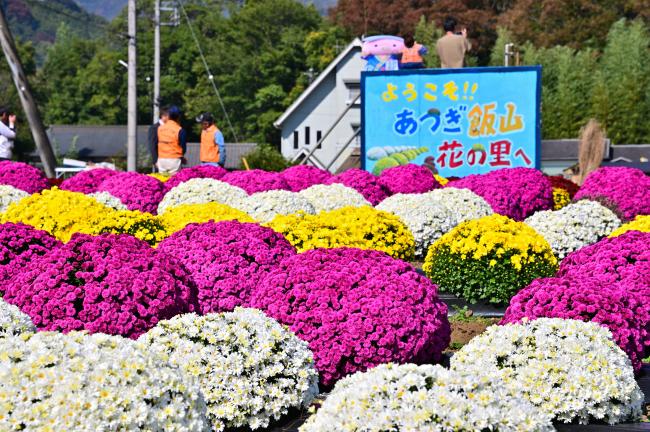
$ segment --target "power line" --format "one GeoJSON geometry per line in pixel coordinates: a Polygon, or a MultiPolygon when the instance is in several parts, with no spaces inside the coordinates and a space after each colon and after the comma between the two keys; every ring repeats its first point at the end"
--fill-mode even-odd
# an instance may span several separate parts
{"type": "Polygon", "coordinates": [[[205,69],[208,75],[208,79],[211,83],[223,111],[228,124],[236,143],[240,142],[238,138],[227,111],[214,80],[214,76],[210,69],[199,41],[195,33],[190,19],[185,8],[182,0],[178,0],[179,5],[187,23],[193,38],[197,47],[205,69]]]}

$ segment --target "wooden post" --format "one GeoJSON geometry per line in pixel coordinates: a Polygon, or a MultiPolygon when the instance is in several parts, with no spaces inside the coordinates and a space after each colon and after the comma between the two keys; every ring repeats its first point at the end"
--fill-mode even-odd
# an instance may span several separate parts
{"type": "Polygon", "coordinates": [[[31,88],[25,74],[11,33],[2,7],[0,7],[0,42],[6,59],[10,68],[13,80],[15,85],[24,111],[27,117],[31,132],[37,148],[47,177],[51,178],[55,178],[55,169],[56,163],[54,154],[42,120],[31,91],[31,88]]]}

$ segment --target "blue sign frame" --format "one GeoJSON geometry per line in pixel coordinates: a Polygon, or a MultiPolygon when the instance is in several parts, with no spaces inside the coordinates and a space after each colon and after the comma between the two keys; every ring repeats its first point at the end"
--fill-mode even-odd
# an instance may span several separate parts
{"type": "MultiPolygon", "coordinates": [[[[361,101],[362,105],[361,122],[362,131],[361,136],[361,168],[367,170],[372,171],[374,162],[368,160],[368,151],[378,145],[368,142],[369,109],[371,110],[386,123],[386,113],[380,111],[381,106],[368,105],[369,91],[369,82],[377,77],[383,78],[383,83],[388,78],[394,78],[397,82],[404,83],[404,77],[413,77],[417,82],[422,77],[435,76],[439,81],[441,77],[449,77],[451,81],[460,74],[468,75],[475,74],[482,76],[483,80],[491,78],[485,74],[499,74],[498,80],[502,80],[503,74],[516,74],[529,80],[533,77],[535,81],[534,88],[521,89],[517,88],[509,88],[491,85],[488,90],[494,95],[504,98],[510,97],[514,98],[521,97],[522,90],[530,100],[533,96],[530,92],[534,91],[534,108],[526,105],[525,110],[528,114],[525,119],[525,125],[522,130],[515,132],[527,136],[526,143],[530,148],[530,142],[534,140],[534,153],[532,148],[527,149],[535,155],[530,165],[515,164],[511,166],[530,166],[539,169],[541,162],[541,66],[524,66],[520,67],[494,67],[451,69],[425,69],[390,71],[369,71],[361,73],[361,101]],[[530,117],[534,112],[534,138],[531,134],[533,129],[530,117]]],[[[480,169],[471,168],[462,170],[462,176],[474,173],[491,171],[498,168],[482,165],[480,169]]],[[[406,155],[415,156],[412,150],[418,148],[398,145],[397,150],[406,149],[406,155]]],[[[435,165],[442,175],[457,175],[450,170],[435,165]]],[[[422,163],[422,155],[411,159],[413,163],[422,163]]],[[[401,97],[403,87],[395,91],[401,97]]],[[[416,88],[419,97],[422,92],[422,88],[416,88]]],[[[377,97],[376,84],[372,96],[377,97]]],[[[387,132],[386,127],[382,126],[382,133],[387,132]]],[[[437,116],[441,117],[441,113],[436,109],[437,116]]],[[[481,102],[479,97],[474,104],[481,102]]],[[[505,81],[496,81],[497,85],[501,82],[506,83],[505,81]]],[[[441,135],[436,138],[442,141],[441,135]]],[[[392,164],[401,163],[389,161],[392,164]]],[[[374,124],[379,120],[373,119],[374,124]]],[[[440,88],[437,95],[440,97],[440,88]]],[[[396,136],[395,141],[400,139],[396,136]]]]}

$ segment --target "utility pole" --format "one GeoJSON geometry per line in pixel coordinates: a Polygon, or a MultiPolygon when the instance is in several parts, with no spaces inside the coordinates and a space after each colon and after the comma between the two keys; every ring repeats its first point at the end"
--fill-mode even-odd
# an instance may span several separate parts
{"type": "Polygon", "coordinates": [[[154,75],[153,106],[153,123],[155,123],[159,120],[160,108],[160,70],[161,66],[160,59],[160,28],[161,24],[160,9],[160,0],[155,0],[154,5],[155,10],[154,13],[154,75]]]}
{"type": "Polygon", "coordinates": [[[36,144],[45,173],[50,178],[55,178],[55,157],[51,145],[34,99],[21,62],[17,52],[14,40],[11,33],[2,7],[0,5],[0,42],[6,59],[8,63],[17,92],[19,96],[31,130],[32,136],[36,144]]]}
{"type": "Polygon", "coordinates": [[[127,171],[136,171],[137,167],[137,49],[136,40],[137,26],[136,22],[137,18],[136,0],[128,0],[128,111],[127,134],[127,171]]]}

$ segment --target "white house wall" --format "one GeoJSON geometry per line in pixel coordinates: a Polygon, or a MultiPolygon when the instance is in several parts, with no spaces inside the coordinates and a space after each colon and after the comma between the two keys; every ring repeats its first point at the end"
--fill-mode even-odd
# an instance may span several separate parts
{"type": "MultiPolygon", "coordinates": [[[[282,126],[282,140],[281,151],[284,156],[291,159],[304,148],[310,150],[316,145],[318,130],[324,135],[348,105],[349,99],[349,89],[344,81],[351,80],[359,80],[363,62],[360,58],[360,49],[355,49],[312,91],[298,108],[287,118],[282,126]],[[294,149],[294,131],[298,132],[299,145],[298,149],[294,149]],[[309,146],[305,142],[305,127],[309,127],[310,137],[309,146]]],[[[328,164],[352,135],[354,131],[352,125],[360,124],[360,107],[355,105],[346,115],[323,143],[322,148],[316,151],[314,155],[324,164],[328,164]]],[[[348,154],[343,154],[332,168],[333,172],[343,163],[354,146],[348,148],[348,154]]]]}

